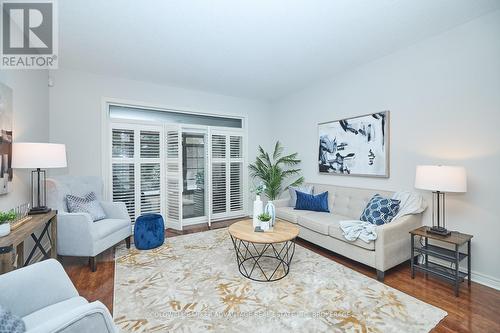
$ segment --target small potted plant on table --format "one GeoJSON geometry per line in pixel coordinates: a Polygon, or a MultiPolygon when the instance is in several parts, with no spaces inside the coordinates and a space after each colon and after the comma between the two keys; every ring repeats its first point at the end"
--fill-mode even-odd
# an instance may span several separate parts
{"type": "Polygon", "coordinates": [[[270,227],[270,220],[272,219],[271,215],[265,212],[259,215],[258,218],[260,222],[260,227],[262,230],[263,231],[269,231],[270,227]]]}
{"type": "Polygon", "coordinates": [[[17,216],[15,212],[12,210],[8,212],[0,212],[0,238],[9,234],[11,230],[10,226],[10,222],[15,220],[17,216]]]}

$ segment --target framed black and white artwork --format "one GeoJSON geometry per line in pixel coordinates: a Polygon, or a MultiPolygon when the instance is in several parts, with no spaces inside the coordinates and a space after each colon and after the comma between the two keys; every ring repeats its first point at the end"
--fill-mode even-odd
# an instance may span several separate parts
{"type": "Polygon", "coordinates": [[[12,89],[4,84],[0,83],[0,195],[8,193],[10,189],[9,184],[12,180],[13,175],[11,166],[12,156],[12,89]]]}
{"type": "Polygon", "coordinates": [[[318,157],[319,173],[323,174],[377,177],[389,177],[389,111],[384,111],[371,114],[328,122],[319,124],[319,153],[318,157]]]}

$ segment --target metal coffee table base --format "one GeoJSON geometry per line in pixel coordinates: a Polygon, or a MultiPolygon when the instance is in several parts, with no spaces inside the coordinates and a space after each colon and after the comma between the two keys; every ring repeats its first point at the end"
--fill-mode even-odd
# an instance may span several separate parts
{"type": "Polygon", "coordinates": [[[257,282],[272,282],[277,281],[285,277],[289,272],[291,263],[295,250],[295,243],[293,239],[282,243],[274,243],[256,244],[252,242],[244,241],[231,236],[235,251],[239,272],[245,277],[257,282]],[[264,260],[267,264],[274,261],[274,265],[262,265],[264,260]],[[283,274],[278,274],[280,267],[283,269],[283,274]],[[260,274],[260,278],[255,276],[260,274]]]}

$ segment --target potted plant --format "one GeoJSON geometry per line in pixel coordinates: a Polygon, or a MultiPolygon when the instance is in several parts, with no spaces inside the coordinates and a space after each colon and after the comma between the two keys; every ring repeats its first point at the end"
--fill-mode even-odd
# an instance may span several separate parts
{"type": "Polygon", "coordinates": [[[0,212],[0,238],[9,234],[11,230],[10,226],[10,222],[15,220],[17,217],[16,213],[12,210],[8,212],[0,212]]]}
{"type": "Polygon", "coordinates": [[[267,213],[263,213],[258,216],[258,220],[260,221],[260,228],[264,231],[265,231],[269,230],[270,226],[269,221],[270,221],[272,217],[267,213]]]}
{"type": "MultiPolygon", "coordinates": [[[[259,178],[262,182],[263,187],[259,195],[262,193],[266,195],[270,201],[276,200],[285,188],[284,184],[285,180],[290,177],[300,174],[301,169],[295,168],[301,161],[297,158],[298,154],[295,153],[283,156],[284,149],[280,142],[277,141],[272,154],[265,152],[263,148],[259,145],[259,153],[254,163],[249,165],[250,175],[254,178],[259,178]]],[[[299,177],[288,186],[298,186],[304,181],[303,177],[299,177]]]]}

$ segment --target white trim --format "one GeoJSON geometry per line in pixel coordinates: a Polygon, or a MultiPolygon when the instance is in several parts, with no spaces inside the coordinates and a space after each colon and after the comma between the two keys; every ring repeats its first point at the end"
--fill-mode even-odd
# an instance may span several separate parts
{"type": "Polygon", "coordinates": [[[474,271],[471,272],[472,277],[472,281],[497,290],[500,290],[500,279],[492,276],[481,273],[474,271]]]}
{"type": "Polygon", "coordinates": [[[154,104],[151,103],[117,98],[103,97],[103,98],[109,106],[110,104],[128,107],[132,107],[157,111],[167,111],[179,113],[190,114],[195,115],[228,118],[238,119],[242,120],[242,130],[244,127],[246,122],[247,116],[228,113],[217,111],[211,111],[207,112],[195,110],[189,108],[178,106],[154,104]]]}

